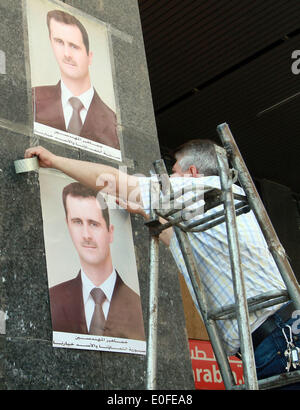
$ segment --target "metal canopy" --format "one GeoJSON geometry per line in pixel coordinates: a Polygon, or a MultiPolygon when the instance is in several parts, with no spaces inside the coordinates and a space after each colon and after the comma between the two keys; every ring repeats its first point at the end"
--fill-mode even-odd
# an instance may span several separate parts
{"type": "Polygon", "coordinates": [[[159,140],[162,154],[167,162],[169,151],[190,138],[211,138],[218,142],[216,126],[225,122],[229,124],[245,161],[253,178],[258,179],[264,178],[288,186],[296,193],[300,193],[300,160],[300,126],[300,75],[294,75],[291,69],[293,61],[292,52],[300,48],[300,4],[299,0],[202,0],[139,0],[140,12],[159,140]]]}

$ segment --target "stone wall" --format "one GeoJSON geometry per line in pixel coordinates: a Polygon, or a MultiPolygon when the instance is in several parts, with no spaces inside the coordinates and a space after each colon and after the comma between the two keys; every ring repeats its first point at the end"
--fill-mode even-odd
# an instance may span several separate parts
{"type": "MultiPolygon", "coordinates": [[[[122,163],[102,157],[67,145],[54,143],[34,135],[26,6],[26,0],[2,0],[0,6],[0,59],[0,79],[2,92],[0,102],[0,129],[1,133],[0,154],[0,356],[0,389],[146,389],[146,356],[93,351],[53,348],[45,252],[38,172],[15,174],[14,161],[23,158],[25,149],[31,145],[41,144],[59,155],[90,161],[101,162],[117,167],[121,165],[127,166],[129,172],[148,174],[152,162],[160,156],[138,7],[137,0],[67,0],[66,4],[109,24],[111,52],[114,64],[114,83],[118,104],[118,116],[121,134],[122,163]]],[[[160,252],[158,357],[157,389],[192,389],[194,385],[191,367],[177,271],[168,250],[161,245],[160,252]]],[[[134,215],[132,219],[133,235],[146,333],[148,324],[149,242],[148,231],[140,217],[134,215]]]]}

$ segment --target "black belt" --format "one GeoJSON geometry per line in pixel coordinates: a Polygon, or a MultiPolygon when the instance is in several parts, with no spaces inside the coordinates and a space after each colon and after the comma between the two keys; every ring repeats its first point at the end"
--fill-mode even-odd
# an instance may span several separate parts
{"type": "MultiPolygon", "coordinates": [[[[252,334],[253,347],[254,349],[255,350],[259,344],[277,328],[276,322],[273,314],[266,319],[264,323],[257,328],[252,334]]],[[[285,322],[290,319],[290,318],[292,314],[295,309],[293,303],[288,303],[275,312],[281,318],[283,322],[285,322]]]]}

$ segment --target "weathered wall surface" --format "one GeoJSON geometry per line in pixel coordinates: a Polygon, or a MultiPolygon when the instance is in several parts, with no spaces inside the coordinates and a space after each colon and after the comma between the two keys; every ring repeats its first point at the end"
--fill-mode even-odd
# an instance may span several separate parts
{"type": "MultiPolygon", "coordinates": [[[[22,158],[27,147],[38,143],[61,155],[91,161],[99,161],[116,167],[121,164],[83,151],[34,136],[26,11],[26,2],[21,0],[2,0],[0,6],[0,46],[1,50],[0,79],[1,84],[0,117],[1,140],[0,145],[0,349],[0,389],[146,389],[146,356],[53,348],[45,253],[38,172],[15,174],[14,160],[22,158]]],[[[137,0],[67,0],[66,3],[111,25],[111,51],[113,55],[115,90],[118,100],[122,129],[121,145],[123,154],[122,165],[126,165],[130,173],[143,173],[148,175],[152,162],[160,156],[138,8],[137,0]]],[[[158,370],[157,389],[192,389],[194,385],[191,368],[177,272],[168,250],[161,246],[159,294],[158,370]]],[[[133,232],[145,326],[147,333],[149,265],[148,231],[140,217],[134,216],[132,220],[133,232]]]]}

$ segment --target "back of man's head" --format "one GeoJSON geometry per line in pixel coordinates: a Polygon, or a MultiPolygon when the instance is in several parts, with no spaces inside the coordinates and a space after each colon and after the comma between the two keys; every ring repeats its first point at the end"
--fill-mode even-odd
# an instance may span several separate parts
{"type": "Polygon", "coordinates": [[[183,144],[176,149],[174,155],[180,166],[183,172],[187,171],[190,166],[194,165],[197,169],[198,173],[206,176],[217,175],[219,174],[218,169],[217,160],[215,152],[214,145],[218,145],[217,143],[211,140],[207,139],[193,139],[183,144]]]}
{"type": "Polygon", "coordinates": [[[108,207],[106,201],[101,193],[81,184],[77,182],[73,182],[64,187],[62,194],[63,203],[65,212],[67,219],[67,197],[69,196],[77,198],[95,198],[98,202],[102,211],[102,215],[106,223],[107,229],[109,229],[110,224],[110,220],[108,207]]]}
{"type": "Polygon", "coordinates": [[[53,19],[58,22],[61,23],[78,27],[82,35],[83,42],[85,46],[87,54],[89,53],[89,41],[88,34],[85,28],[82,24],[77,18],[70,14],[61,10],[52,10],[47,13],[47,24],[49,32],[49,36],[51,37],[51,32],[50,23],[51,19],[53,19]]]}

